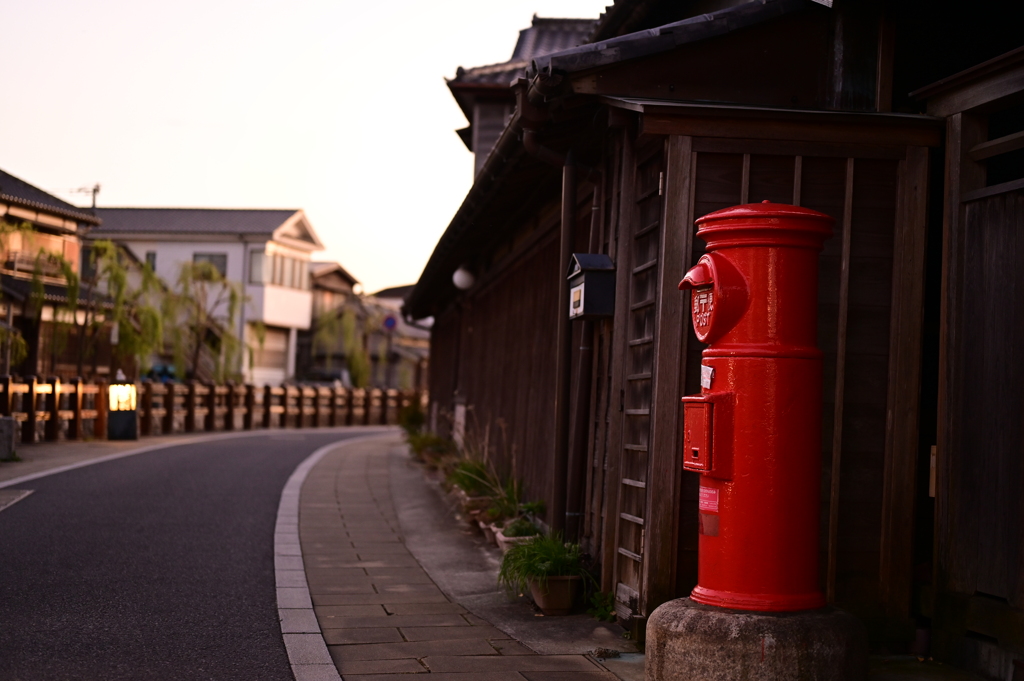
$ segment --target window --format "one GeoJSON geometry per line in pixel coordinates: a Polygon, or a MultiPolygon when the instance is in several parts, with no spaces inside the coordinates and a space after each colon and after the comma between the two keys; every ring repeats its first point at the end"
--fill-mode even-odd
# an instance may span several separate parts
{"type": "Polygon", "coordinates": [[[282,283],[283,286],[293,286],[294,268],[294,259],[286,257],[283,258],[284,264],[284,273],[282,283]]]}
{"type": "Polygon", "coordinates": [[[254,284],[261,284],[266,283],[264,267],[266,259],[264,251],[252,251],[250,254],[250,260],[249,283],[254,284]]]}
{"type": "Polygon", "coordinates": [[[273,255],[273,270],[271,282],[276,285],[281,285],[283,276],[283,268],[282,257],[278,254],[273,255]]]}
{"type": "Polygon", "coordinates": [[[193,256],[193,263],[207,262],[214,266],[222,276],[226,276],[227,254],[223,253],[195,253],[193,256]]]}
{"type": "Polygon", "coordinates": [[[156,268],[156,263],[157,253],[154,251],[147,251],[145,254],[145,263],[149,266],[151,270],[155,272],[156,268]]]}

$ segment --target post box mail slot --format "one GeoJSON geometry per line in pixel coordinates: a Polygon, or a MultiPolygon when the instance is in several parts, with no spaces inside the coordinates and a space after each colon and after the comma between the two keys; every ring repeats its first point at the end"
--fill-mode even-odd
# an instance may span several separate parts
{"type": "Polygon", "coordinates": [[[602,254],[590,254],[578,253],[571,256],[568,277],[570,288],[569,319],[591,319],[610,316],[614,313],[615,273],[614,265],[608,255],[602,254]]]}
{"type": "Polygon", "coordinates": [[[709,472],[712,468],[712,433],[713,403],[702,401],[689,401],[684,403],[684,426],[683,465],[686,470],[701,472],[709,472]]]}

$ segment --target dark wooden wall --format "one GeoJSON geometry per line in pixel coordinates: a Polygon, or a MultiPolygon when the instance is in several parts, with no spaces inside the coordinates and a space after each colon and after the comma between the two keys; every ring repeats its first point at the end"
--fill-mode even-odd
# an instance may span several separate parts
{"type": "Polygon", "coordinates": [[[629,136],[621,143],[615,218],[608,227],[617,231],[618,303],[609,349],[610,372],[601,367],[594,380],[609,380],[605,401],[606,426],[595,431],[593,462],[604,461],[603,588],[615,592],[620,614],[642,620],[662,601],[687,595],[696,582],[697,476],[682,473],[677,464],[680,395],[697,393],[701,345],[690,332],[684,297],[674,285],[703,252],[703,242],[693,238],[693,219],[727,206],[764,200],[808,206],[836,217],[836,229],[820,259],[819,343],[825,353],[822,459],[822,584],[832,601],[876,622],[876,630],[905,636],[911,608],[910,521],[901,514],[901,495],[909,497],[912,511],[917,453],[917,382],[920,369],[920,314],[925,227],[922,201],[928,154],[913,147],[859,148],[795,143],[668,136],[635,148],[629,136]]]}

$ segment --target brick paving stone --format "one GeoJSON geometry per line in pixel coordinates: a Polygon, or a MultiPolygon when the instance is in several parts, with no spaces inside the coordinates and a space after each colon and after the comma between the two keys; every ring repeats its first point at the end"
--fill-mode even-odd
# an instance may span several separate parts
{"type": "Polygon", "coordinates": [[[356,551],[361,558],[366,559],[372,557],[391,555],[411,555],[403,543],[380,543],[364,546],[357,546],[352,550],[356,551]]]}
{"type": "Polygon", "coordinates": [[[498,640],[492,640],[491,645],[502,655],[536,655],[537,653],[517,641],[511,640],[506,641],[498,640]]]}
{"type": "Polygon", "coordinates": [[[374,578],[394,578],[389,581],[397,581],[398,578],[409,577],[409,583],[413,583],[413,580],[421,578],[426,575],[422,568],[418,566],[414,568],[404,567],[398,568],[394,567],[388,568],[367,568],[365,573],[374,578]]]}
{"type": "Polygon", "coordinates": [[[344,675],[345,679],[351,678],[350,674],[369,674],[394,673],[401,674],[404,678],[408,678],[407,674],[426,673],[426,669],[415,659],[373,660],[368,661],[360,660],[351,661],[340,659],[333,655],[334,651],[344,647],[333,646],[329,648],[339,672],[344,675]]]}
{"type": "MultiPolygon", "coordinates": [[[[389,454],[398,439],[367,442],[326,455],[311,472],[301,492],[299,517],[282,518],[276,530],[285,540],[275,561],[277,571],[294,570],[303,565],[314,614],[331,658],[346,681],[401,681],[415,674],[430,674],[434,681],[609,681],[616,677],[583,655],[539,655],[446,597],[407,549],[391,498],[389,454]],[[301,552],[292,552],[296,535],[301,543],[301,552]]],[[[297,582],[299,576],[280,573],[285,583],[297,582]]],[[[288,598],[292,595],[285,587],[281,596],[288,598]]]]}
{"type": "Polygon", "coordinates": [[[377,585],[377,590],[382,593],[442,593],[440,589],[432,583],[426,584],[415,583],[411,584],[406,584],[397,583],[393,584],[383,584],[377,585]]]}
{"type": "Polygon", "coordinates": [[[308,582],[319,582],[325,580],[329,580],[343,583],[350,578],[354,578],[360,582],[368,575],[360,568],[339,568],[333,567],[325,568],[307,567],[306,572],[308,582]]]}
{"type": "Polygon", "coordinates": [[[309,591],[311,595],[347,594],[365,594],[376,593],[374,589],[374,585],[369,581],[358,583],[351,581],[345,584],[339,584],[328,582],[324,582],[309,586],[309,591]]]}
{"type": "Polygon", "coordinates": [[[351,605],[329,606],[316,607],[318,615],[324,617],[386,617],[387,613],[381,605],[372,604],[370,605],[351,605]]]}
{"type": "Polygon", "coordinates": [[[470,639],[445,641],[426,641],[335,646],[331,646],[331,655],[336,660],[383,660],[413,658],[417,659],[437,655],[451,655],[472,657],[473,660],[483,656],[493,656],[497,658],[497,653],[486,641],[470,639]]]}
{"type": "Polygon", "coordinates": [[[329,645],[341,645],[367,643],[381,643],[400,642],[404,640],[403,636],[397,628],[376,627],[372,628],[330,629],[323,630],[325,642],[329,645]]]}
{"type": "Polygon", "coordinates": [[[396,584],[432,584],[434,583],[429,576],[421,570],[413,572],[404,572],[401,574],[377,574],[367,575],[366,579],[377,585],[396,584]]]}
{"type": "Polygon", "coordinates": [[[460,615],[454,614],[446,614],[444,615],[430,615],[375,617],[340,617],[318,618],[323,628],[352,628],[430,626],[457,627],[470,627],[460,615]]]}
{"type": "Polygon", "coordinates": [[[474,656],[440,655],[423,658],[423,663],[433,672],[460,672],[515,671],[525,672],[532,671],[580,671],[601,671],[596,665],[583,656],[575,655],[493,656],[474,656]]]}
{"type": "Polygon", "coordinates": [[[525,671],[520,673],[529,681],[618,681],[618,677],[614,674],[609,672],[532,672],[525,671]]]}
{"type": "MultiPolygon", "coordinates": [[[[490,640],[509,639],[508,635],[492,626],[471,626],[455,629],[451,627],[405,627],[401,629],[402,636],[409,641],[447,640],[462,639],[483,639],[490,640]]],[[[498,644],[492,644],[492,647],[498,648],[498,644]]],[[[502,641],[503,646],[509,641],[502,641]]]]}
{"type": "Polygon", "coordinates": [[[355,547],[360,549],[360,547],[371,548],[376,544],[401,543],[402,539],[400,535],[394,533],[376,532],[353,532],[349,531],[349,537],[355,547]]]}
{"type": "Polygon", "coordinates": [[[387,612],[392,615],[420,615],[450,613],[466,613],[465,609],[460,605],[446,601],[443,603],[390,603],[383,605],[387,612]]]}
{"type": "Polygon", "coordinates": [[[316,605],[349,605],[372,604],[383,604],[388,605],[416,603],[417,604],[450,603],[443,594],[421,593],[388,593],[362,594],[343,594],[319,595],[315,601],[316,605]]]}
{"type": "MultiPolygon", "coordinates": [[[[431,681],[524,681],[525,677],[516,672],[477,673],[431,673],[431,681]]],[[[346,674],[345,681],[410,681],[410,676],[405,674],[357,675],[346,674]]]]}

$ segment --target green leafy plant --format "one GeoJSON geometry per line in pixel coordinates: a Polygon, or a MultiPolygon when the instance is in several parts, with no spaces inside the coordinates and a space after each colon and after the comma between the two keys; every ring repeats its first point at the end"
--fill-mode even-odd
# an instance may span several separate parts
{"type": "Polygon", "coordinates": [[[514,520],[505,527],[502,531],[505,537],[522,537],[535,536],[540,534],[539,528],[526,518],[520,517],[514,520]]]}
{"type": "Polygon", "coordinates": [[[496,476],[491,476],[495,483],[491,491],[493,502],[487,510],[487,518],[493,522],[516,517],[520,510],[521,484],[516,480],[510,478],[503,483],[499,483],[496,476]]]}
{"type": "Polygon", "coordinates": [[[484,462],[471,459],[463,459],[456,464],[448,477],[449,484],[458,486],[470,496],[490,496],[497,485],[489,468],[484,462]]]}
{"type": "Polygon", "coordinates": [[[455,459],[457,449],[455,443],[451,440],[429,432],[420,432],[407,436],[407,440],[415,458],[431,466],[441,467],[455,459]]]}
{"type": "Polygon", "coordinates": [[[521,504],[520,508],[522,513],[531,517],[535,518],[545,515],[546,505],[544,501],[534,501],[532,502],[526,502],[521,504]]]}
{"type": "Polygon", "coordinates": [[[235,374],[239,370],[241,342],[235,331],[237,318],[244,298],[241,285],[226,278],[213,263],[203,261],[183,262],[179,271],[176,294],[165,297],[165,315],[176,322],[170,327],[176,364],[187,367],[187,375],[197,376],[204,349],[212,355],[214,378],[222,381],[226,376],[235,374]]]}
{"type": "Polygon", "coordinates": [[[616,615],[614,605],[614,595],[610,592],[605,592],[595,591],[590,598],[590,603],[591,607],[587,610],[587,614],[600,621],[609,622],[615,621],[616,615]]]}
{"type": "Polygon", "coordinates": [[[523,592],[529,587],[530,582],[536,582],[546,586],[547,578],[577,576],[586,581],[592,578],[583,566],[581,550],[578,544],[565,544],[560,533],[553,533],[549,535],[539,535],[527,542],[511,547],[503,558],[498,577],[499,584],[514,593],[523,592]]]}
{"type": "Polygon", "coordinates": [[[426,423],[426,417],[418,401],[414,400],[408,405],[400,410],[398,418],[398,424],[405,432],[407,437],[421,433],[426,423]]]}

